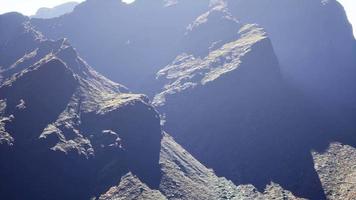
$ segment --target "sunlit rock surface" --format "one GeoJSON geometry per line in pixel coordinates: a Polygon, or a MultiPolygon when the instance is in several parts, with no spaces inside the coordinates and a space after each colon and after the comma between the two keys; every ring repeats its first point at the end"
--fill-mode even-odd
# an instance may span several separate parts
{"type": "Polygon", "coordinates": [[[326,194],[328,199],[335,200],[349,199],[353,199],[356,195],[356,149],[353,147],[347,145],[343,145],[339,143],[332,143],[328,149],[324,152],[320,153],[314,152],[313,155],[315,166],[318,173],[326,194]]]}
{"type": "MultiPolygon", "coordinates": [[[[180,144],[207,166],[213,168],[219,176],[225,176],[236,184],[252,184],[262,191],[270,182],[274,182],[291,191],[298,196],[311,199],[325,199],[324,190],[313,162],[311,151],[315,149],[322,151],[333,141],[343,141],[347,137],[352,145],[354,139],[349,135],[336,135],[336,129],[329,123],[329,119],[319,113],[318,106],[288,84],[281,72],[279,63],[268,34],[263,29],[256,25],[241,25],[236,21],[229,26],[239,27],[235,37],[231,37],[229,41],[206,52],[195,55],[183,54],[179,56],[169,65],[157,72],[157,79],[163,86],[161,91],[155,96],[153,103],[158,109],[162,115],[164,129],[170,132],[180,144]]],[[[196,28],[201,26],[205,31],[212,21],[211,28],[215,27],[214,20],[200,20],[206,23],[201,23],[196,28]]],[[[211,44],[211,40],[202,40],[202,43],[211,44]]],[[[204,14],[196,19],[208,18],[204,14]]],[[[228,16],[228,12],[222,9],[221,12],[228,16]]],[[[225,19],[216,15],[212,15],[219,19],[225,19]]]]}
{"type": "Polygon", "coordinates": [[[333,0],[290,0],[256,0],[217,1],[199,0],[155,1],[139,0],[129,5],[116,0],[89,0],[77,6],[72,13],[53,19],[31,19],[12,12],[0,17],[0,197],[6,199],[87,199],[94,197],[110,199],[293,199],[300,197],[311,199],[352,199],[355,190],[353,150],[356,144],[355,131],[354,39],[341,6],[333,0]],[[126,85],[131,89],[145,93],[153,99],[154,109],[146,95],[132,94],[122,85],[112,82],[95,71],[78,55],[77,51],[97,70],[126,85]],[[162,128],[174,136],[162,135],[162,128]]]}
{"type": "MultiPolygon", "coordinates": [[[[154,186],[155,179],[159,179],[160,170],[158,165],[161,135],[160,120],[158,114],[144,95],[130,94],[126,88],[105,78],[96,72],[84,62],[66,40],[60,40],[56,41],[44,40],[3,72],[4,80],[0,88],[1,109],[0,132],[1,149],[0,153],[1,165],[1,198],[13,198],[60,199],[76,198],[86,199],[99,194],[118,181],[122,175],[130,171],[154,186]],[[23,193],[15,192],[19,188],[23,188],[23,193]],[[18,170],[20,165],[22,170],[18,170]]],[[[31,24],[22,24],[27,26],[31,24]]]]}
{"type": "Polygon", "coordinates": [[[289,192],[282,189],[279,185],[272,183],[268,185],[263,193],[258,192],[252,185],[241,185],[237,187],[230,181],[216,176],[213,171],[208,169],[201,164],[179,145],[169,135],[165,134],[161,142],[160,163],[162,170],[162,177],[158,190],[153,190],[149,188],[136,177],[129,173],[123,177],[119,185],[112,188],[99,198],[103,200],[112,199],[116,200],[121,199],[180,199],[184,200],[199,199],[234,199],[238,200],[243,199],[247,200],[258,199],[264,200],[276,198],[277,199],[288,199],[293,200],[298,199],[289,192]]]}
{"type": "MultiPolygon", "coordinates": [[[[237,186],[223,178],[218,178],[213,171],[206,168],[180,146],[167,134],[162,135],[159,115],[149,102],[148,98],[143,95],[129,93],[126,88],[105,78],[95,71],[80,58],[73,47],[64,38],[56,41],[47,40],[43,37],[34,47],[28,47],[28,52],[2,71],[4,79],[0,89],[0,197],[6,199],[22,199],[26,198],[39,199],[88,199],[97,197],[101,199],[231,199],[242,197],[246,199],[268,199],[268,195],[294,198],[291,193],[274,184],[268,187],[265,194],[259,193],[252,185],[237,186]]],[[[32,24],[20,22],[20,26],[32,24]]],[[[19,48],[19,44],[14,43],[14,48],[19,48]]]]}

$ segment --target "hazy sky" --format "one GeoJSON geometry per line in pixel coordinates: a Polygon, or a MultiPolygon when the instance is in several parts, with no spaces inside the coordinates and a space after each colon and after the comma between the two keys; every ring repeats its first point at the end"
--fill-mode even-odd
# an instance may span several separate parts
{"type": "Polygon", "coordinates": [[[349,21],[353,24],[354,35],[356,38],[356,0],[337,0],[342,3],[347,13],[349,21]]]}
{"type": "MultiPolygon", "coordinates": [[[[72,0],[0,0],[0,14],[3,13],[11,11],[17,11],[22,13],[26,15],[34,15],[38,8],[43,7],[53,7],[60,4],[67,2],[74,1],[72,0]]],[[[337,0],[343,4],[347,13],[348,17],[354,28],[354,35],[356,35],[356,0],[337,0]]],[[[128,3],[129,3],[135,0],[123,0],[128,3]]],[[[73,0],[79,2],[83,1],[85,0],[73,0]]]]}

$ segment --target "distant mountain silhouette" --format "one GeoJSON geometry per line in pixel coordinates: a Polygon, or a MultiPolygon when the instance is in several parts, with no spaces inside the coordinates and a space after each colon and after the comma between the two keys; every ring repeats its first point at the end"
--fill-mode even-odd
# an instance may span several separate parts
{"type": "Polygon", "coordinates": [[[43,18],[45,19],[58,17],[65,14],[72,12],[74,9],[78,4],[77,2],[68,2],[54,7],[52,8],[45,8],[45,7],[38,9],[35,15],[34,15],[30,17],[37,18],[43,18]]]}

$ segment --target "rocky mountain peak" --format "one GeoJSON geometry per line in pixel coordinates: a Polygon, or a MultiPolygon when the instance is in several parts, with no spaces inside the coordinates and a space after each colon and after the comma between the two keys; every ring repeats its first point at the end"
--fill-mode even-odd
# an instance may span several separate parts
{"type": "Polygon", "coordinates": [[[351,36],[351,28],[341,7],[336,0],[194,0],[137,0],[130,5],[118,0],[88,0],[78,5],[71,13],[50,19],[30,19],[14,12],[0,16],[0,199],[183,199],[301,199],[352,199],[355,183],[355,116],[355,41],[351,36]],[[130,89],[105,77],[101,73],[127,85],[130,89]],[[130,91],[142,92],[146,94],[137,94],[130,91]]]}

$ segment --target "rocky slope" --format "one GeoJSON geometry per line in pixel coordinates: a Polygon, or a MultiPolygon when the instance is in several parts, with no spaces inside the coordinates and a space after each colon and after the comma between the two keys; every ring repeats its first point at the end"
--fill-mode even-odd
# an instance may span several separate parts
{"type": "MultiPolygon", "coordinates": [[[[56,41],[48,40],[43,37],[34,48],[28,47],[29,51],[3,71],[4,81],[0,87],[0,199],[176,199],[266,199],[275,198],[298,199],[272,182],[263,194],[250,185],[235,186],[231,181],[216,176],[213,171],[206,168],[196,160],[167,134],[162,134],[159,115],[149,103],[146,96],[128,93],[126,88],[107,79],[96,72],[80,58],[73,47],[64,39],[56,41]]],[[[18,27],[32,25],[26,21],[18,21],[18,27]]],[[[14,48],[25,47],[20,41],[13,44],[14,48]]],[[[16,18],[23,17],[18,14],[11,14],[16,18]]]]}
{"type": "MultiPolygon", "coordinates": [[[[156,71],[166,65],[180,53],[190,51],[184,47],[184,34],[194,19],[217,4],[224,4],[234,17],[244,23],[255,23],[264,27],[269,34],[277,56],[281,64],[282,74],[291,82],[310,96],[322,102],[327,107],[333,106],[335,110],[349,106],[342,111],[355,110],[354,103],[356,99],[353,76],[356,72],[356,60],[354,56],[356,49],[351,27],[347,20],[345,13],[341,5],[335,0],[293,0],[289,2],[281,0],[252,0],[200,0],[196,1],[178,0],[157,0],[153,1],[137,0],[133,3],[128,5],[115,0],[102,1],[94,0],[89,0],[79,5],[70,15],[63,16],[57,19],[45,20],[32,20],[36,27],[52,39],[68,37],[88,62],[99,67],[98,70],[114,80],[121,81],[132,89],[142,91],[146,93],[151,92],[151,86],[145,87],[156,71]],[[92,50],[99,47],[103,50],[102,54],[92,50]],[[122,63],[122,67],[114,65],[113,63],[122,63]],[[93,24],[100,24],[100,28],[93,26],[93,24]],[[132,82],[132,77],[138,81],[132,82]],[[108,60],[106,55],[110,55],[108,60]]],[[[232,31],[224,29],[225,25],[221,25],[219,29],[202,32],[191,43],[193,48],[205,51],[208,47],[193,46],[202,37],[209,35],[217,42],[224,39],[216,37],[215,31],[225,30],[220,36],[228,38],[232,31]]]]}
{"type": "MultiPolygon", "coordinates": [[[[255,25],[241,25],[235,20],[227,25],[237,28],[241,27],[234,37],[229,37],[228,42],[215,46],[208,51],[194,54],[183,54],[179,56],[171,63],[157,73],[157,80],[164,85],[161,92],[155,96],[154,103],[163,115],[165,121],[164,128],[175,136],[176,140],[181,144],[199,160],[215,170],[217,174],[232,180],[236,185],[251,183],[261,190],[272,181],[291,191],[298,196],[313,199],[322,199],[326,198],[313,161],[311,150],[323,151],[331,141],[348,139],[348,144],[355,145],[355,138],[351,135],[335,135],[336,130],[325,116],[317,114],[320,110],[293,88],[287,84],[280,71],[280,66],[269,38],[264,30],[255,25]]],[[[225,8],[220,6],[197,18],[195,22],[195,30],[201,29],[206,30],[215,27],[216,20],[222,24],[233,19],[225,8]]],[[[207,46],[211,46],[213,40],[207,39],[200,41],[207,46]]]]}
{"type": "Polygon", "coordinates": [[[161,135],[160,119],[154,108],[148,104],[147,96],[127,93],[127,89],[118,84],[111,82],[90,68],[76,53],[66,40],[52,41],[47,40],[42,42],[31,52],[14,63],[11,68],[14,73],[8,76],[0,88],[1,110],[1,151],[0,155],[1,163],[1,198],[12,199],[34,198],[47,199],[87,199],[104,191],[112,183],[120,179],[121,175],[129,171],[139,176],[148,183],[153,184],[159,175],[159,168],[158,164],[161,135]],[[16,192],[20,187],[23,193],[16,192]]]}
{"type": "Polygon", "coordinates": [[[332,143],[329,148],[325,152],[321,153],[313,152],[313,156],[315,164],[315,167],[318,173],[328,199],[353,199],[356,195],[356,159],[356,149],[353,147],[347,145],[343,145],[339,143],[332,143]]]}
{"type": "Polygon", "coordinates": [[[251,185],[245,185],[235,186],[232,182],[225,179],[216,177],[213,171],[208,169],[201,164],[179,145],[169,135],[165,134],[162,140],[161,144],[160,163],[162,171],[162,178],[158,190],[153,190],[149,188],[136,177],[129,173],[122,178],[118,186],[113,187],[100,197],[101,200],[116,199],[114,200],[123,199],[181,199],[186,200],[197,199],[242,199],[246,200],[259,199],[292,199],[301,199],[294,196],[289,192],[282,189],[279,185],[272,183],[267,186],[264,193],[260,193],[251,185]]]}
{"type": "Polygon", "coordinates": [[[354,97],[354,40],[350,38],[351,29],[340,6],[333,0],[290,1],[274,0],[249,1],[245,0],[228,1],[188,0],[137,0],[130,6],[117,0],[89,0],[77,6],[72,13],[53,19],[32,19],[13,13],[0,16],[0,98],[0,198],[15,199],[31,198],[38,199],[87,199],[93,197],[107,199],[295,199],[293,195],[310,199],[352,199],[355,193],[353,153],[356,147],[354,97]],[[124,87],[105,78],[91,68],[63,37],[68,37],[81,54],[100,71],[136,90],[143,91],[154,97],[152,104],[161,112],[161,118],[146,96],[131,93],[124,87]],[[162,134],[162,125],[183,147],[179,146],[168,134],[162,134]],[[53,40],[48,41],[37,29],[53,40]],[[19,188],[25,193],[17,192],[19,188]],[[200,161],[195,160],[190,153],[200,161]]]}

